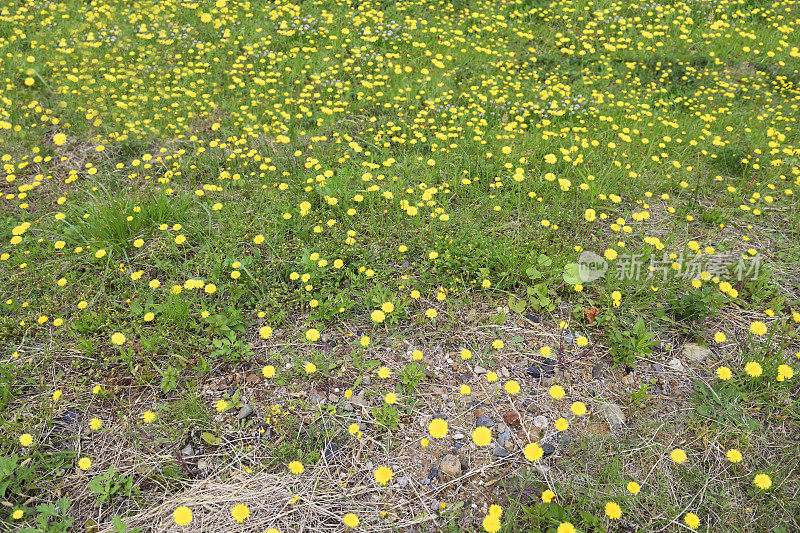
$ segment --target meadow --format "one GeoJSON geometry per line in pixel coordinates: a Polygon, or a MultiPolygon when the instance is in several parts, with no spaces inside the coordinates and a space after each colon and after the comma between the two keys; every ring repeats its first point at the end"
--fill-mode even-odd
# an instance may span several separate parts
{"type": "Polygon", "coordinates": [[[667,2],[603,0],[274,0],[18,0],[0,3],[0,528],[28,533],[383,531],[503,532],[766,531],[800,531],[800,248],[800,3],[796,0],[698,0],[667,2]]]}

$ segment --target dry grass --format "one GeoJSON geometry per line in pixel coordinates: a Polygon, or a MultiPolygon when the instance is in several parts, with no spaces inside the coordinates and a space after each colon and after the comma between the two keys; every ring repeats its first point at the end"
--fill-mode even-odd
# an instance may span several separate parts
{"type": "MultiPolygon", "coordinates": [[[[382,517],[380,511],[386,510],[389,516],[406,511],[388,503],[383,497],[375,498],[380,493],[376,487],[356,486],[347,489],[331,478],[330,471],[324,468],[317,468],[312,475],[296,476],[277,474],[236,475],[224,482],[203,481],[189,484],[182,490],[126,520],[128,527],[138,527],[153,533],[181,531],[187,530],[176,525],[172,517],[173,511],[180,506],[189,506],[193,513],[192,530],[213,532],[222,531],[261,531],[274,527],[280,531],[302,531],[337,532],[343,529],[342,517],[347,513],[357,513],[364,529],[370,531],[395,531],[396,526],[391,519],[382,517]],[[230,510],[237,504],[247,505],[251,515],[241,525],[234,522],[230,510]]],[[[430,521],[431,516],[403,521],[401,528],[408,528],[430,521]]],[[[113,529],[103,529],[102,533],[111,532],[113,529]]]]}

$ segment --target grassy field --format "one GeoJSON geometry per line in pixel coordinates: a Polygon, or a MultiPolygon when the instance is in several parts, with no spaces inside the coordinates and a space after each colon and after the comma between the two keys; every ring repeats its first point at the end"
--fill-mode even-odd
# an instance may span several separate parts
{"type": "Polygon", "coordinates": [[[25,532],[324,531],[789,531],[800,531],[800,391],[796,385],[800,344],[800,3],[795,0],[700,0],[664,2],[498,0],[410,1],[18,0],[0,3],[0,529],[25,532]]]}

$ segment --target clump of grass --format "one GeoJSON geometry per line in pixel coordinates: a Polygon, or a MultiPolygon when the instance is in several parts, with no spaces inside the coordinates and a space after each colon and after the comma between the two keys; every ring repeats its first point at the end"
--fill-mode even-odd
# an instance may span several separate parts
{"type": "Polygon", "coordinates": [[[167,195],[162,192],[150,192],[144,195],[112,194],[104,189],[102,194],[98,194],[87,207],[88,216],[79,230],[81,235],[89,241],[119,249],[129,251],[133,249],[135,240],[148,238],[154,234],[159,224],[173,225],[186,223],[191,205],[188,200],[176,195],[167,195]]]}

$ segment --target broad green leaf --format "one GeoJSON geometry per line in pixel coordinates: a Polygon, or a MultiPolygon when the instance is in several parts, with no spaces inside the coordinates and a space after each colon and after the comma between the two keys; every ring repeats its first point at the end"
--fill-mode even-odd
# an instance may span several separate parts
{"type": "Polygon", "coordinates": [[[210,445],[215,446],[220,444],[221,440],[220,438],[211,433],[206,431],[201,434],[201,439],[205,442],[210,445]]]}

